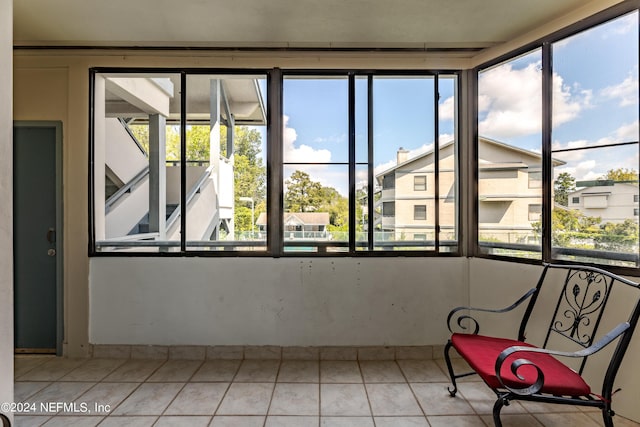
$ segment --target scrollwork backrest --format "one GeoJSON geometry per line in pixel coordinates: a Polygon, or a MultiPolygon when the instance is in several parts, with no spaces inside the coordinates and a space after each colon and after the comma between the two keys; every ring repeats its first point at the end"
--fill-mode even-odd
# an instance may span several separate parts
{"type": "Polygon", "coordinates": [[[551,335],[559,335],[585,348],[592,344],[605,307],[611,291],[613,279],[600,271],[577,269],[569,269],[563,284],[544,345],[546,347],[551,335]]]}

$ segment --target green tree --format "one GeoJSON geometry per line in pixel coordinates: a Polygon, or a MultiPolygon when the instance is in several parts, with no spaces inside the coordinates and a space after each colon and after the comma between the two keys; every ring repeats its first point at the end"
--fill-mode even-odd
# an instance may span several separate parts
{"type": "Polygon", "coordinates": [[[620,168],[612,169],[607,172],[601,179],[616,181],[638,181],[638,173],[635,169],[620,168]]]}
{"type": "Polygon", "coordinates": [[[558,204],[564,206],[568,206],[568,195],[576,189],[575,183],[576,179],[566,172],[563,172],[558,175],[558,177],[554,183],[554,201],[558,204]]]}
{"type": "Polygon", "coordinates": [[[325,193],[321,184],[311,180],[309,174],[299,170],[295,170],[292,174],[285,182],[286,187],[285,202],[285,210],[289,212],[303,212],[318,211],[325,197],[325,193]]]}

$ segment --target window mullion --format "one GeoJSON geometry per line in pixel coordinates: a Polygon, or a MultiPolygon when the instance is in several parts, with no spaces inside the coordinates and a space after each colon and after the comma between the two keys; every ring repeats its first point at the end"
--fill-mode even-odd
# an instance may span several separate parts
{"type": "Polygon", "coordinates": [[[374,250],[374,233],[375,225],[374,198],[375,194],[374,173],[374,148],[373,119],[373,76],[368,74],[367,79],[367,125],[368,147],[367,151],[368,157],[368,184],[367,191],[368,195],[367,202],[368,218],[367,239],[369,252],[374,250]]]}
{"type": "Polygon", "coordinates": [[[282,99],[283,89],[281,68],[275,68],[268,75],[267,89],[268,93],[267,120],[267,142],[266,146],[267,154],[267,243],[268,251],[274,256],[280,256],[283,252],[283,209],[284,205],[283,184],[283,110],[282,99]]]}
{"type": "Polygon", "coordinates": [[[182,71],[180,82],[181,87],[180,110],[180,163],[181,167],[180,176],[180,227],[180,249],[183,254],[186,252],[186,226],[186,215],[187,207],[186,186],[187,176],[186,149],[187,145],[186,140],[186,121],[187,109],[186,105],[187,95],[186,73],[182,71]]]}
{"type": "Polygon", "coordinates": [[[356,158],[356,150],[355,111],[355,75],[349,72],[348,83],[348,129],[349,135],[348,139],[349,149],[349,163],[348,168],[349,184],[348,193],[349,197],[348,204],[349,209],[348,228],[349,252],[354,253],[356,249],[356,192],[355,188],[356,172],[356,168],[355,164],[356,158]]]}
{"type": "Polygon", "coordinates": [[[552,49],[550,43],[544,43],[542,47],[542,159],[542,179],[543,183],[542,194],[543,205],[542,212],[542,260],[548,262],[552,257],[552,188],[553,182],[552,157],[552,104],[553,100],[552,95],[552,83],[553,78],[552,73],[552,49]]]}
{"type": "Polygon", "coordinates": [[[434,156],[434,241],[435,245],[434,248],[435,252],[439,252],[440,222],[439,212],[440,208],[439,191],[439,116],[439,100],[440,96],[439,91],[439,77],[437,73],[434,77],[434,156]]]}

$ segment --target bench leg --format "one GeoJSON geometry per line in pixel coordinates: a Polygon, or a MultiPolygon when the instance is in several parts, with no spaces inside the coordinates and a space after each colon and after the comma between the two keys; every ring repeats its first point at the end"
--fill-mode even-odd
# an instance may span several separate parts
{"type": "Polygon", "coordinates": [[[603,414],[603,418],[605,427],[614,427],[614,424],[612,419],[612,415],[614,415],[613,411],[610,408],[608,404],[607,407],[603,408],[602,412],[603,414]]]}
{"type": "Polygon", "coordinates": [[[494,404],[493,411],[493,418],[495,427],[502,427],[502,423],[500,418],[500,414],[502,407],[506,404],[508,405],[508,401],[506,402],[504,401],[503,397],[498,397],[498,398],[494,404]]]}
{"type": "Polygon", "coordinates": [[[449,352],[452,346],[451,341],[448,341],[445,347],[444,352],[445,359],[450,377],[454,389],[448,387],[447,389],[451,397],[455,397],[457,390],[456,377],[454,373],[449,352]]]}

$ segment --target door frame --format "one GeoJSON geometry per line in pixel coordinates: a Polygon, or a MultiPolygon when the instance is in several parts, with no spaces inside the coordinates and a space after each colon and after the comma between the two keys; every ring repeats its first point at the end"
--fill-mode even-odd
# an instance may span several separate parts
{"type": "MultiPolygon", "coordinates": [[[[64,289],[64,276],[63,272],[64,260],[63,242],[64,238],[63,227],[63,163],[62,148],[63,138],[61,121],[13,121],[13,128],[55,128],[55,168],[56,174],[55,178],[56,222],[56,241],[55,245],[56,255],[56,341],[56,356],[63,356],[64,326],[64,307],[63,303],[64,289]]],[[[13,168],[17,167],[14,163],[13,168]]]]}

